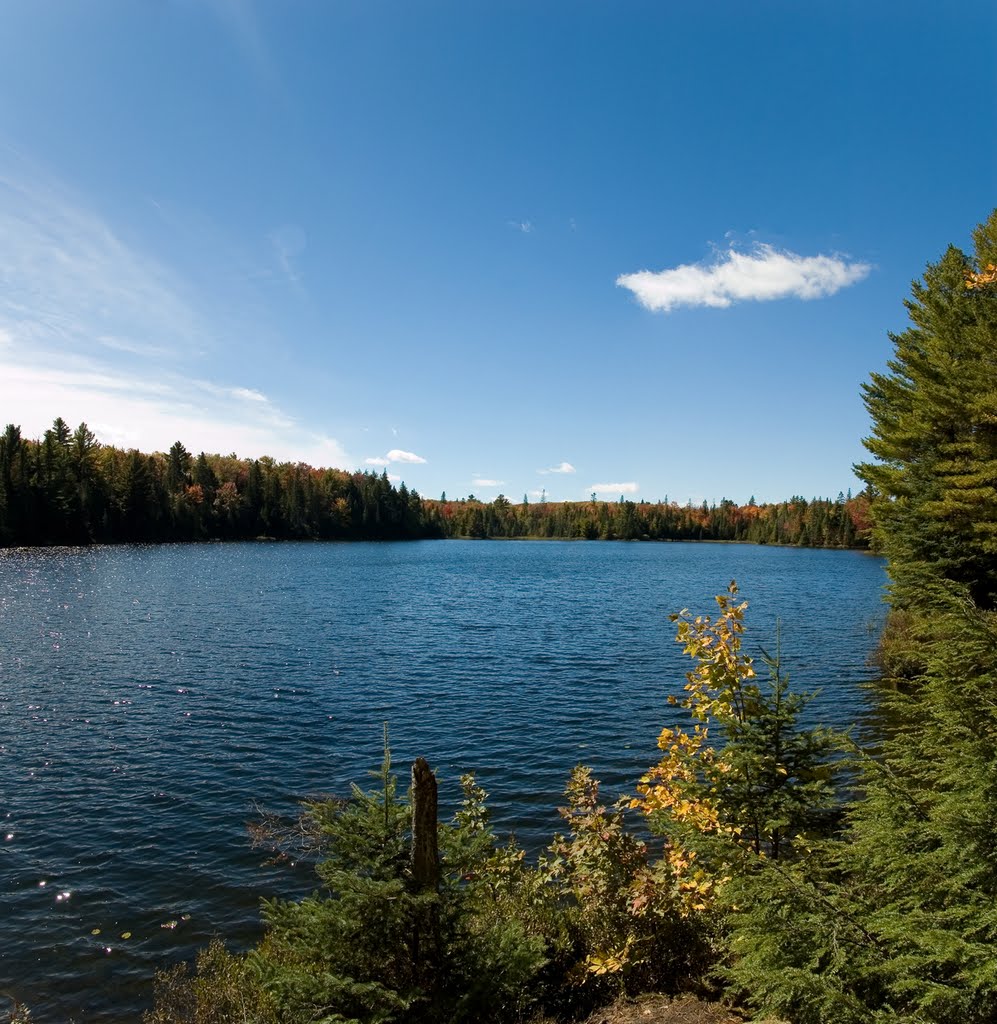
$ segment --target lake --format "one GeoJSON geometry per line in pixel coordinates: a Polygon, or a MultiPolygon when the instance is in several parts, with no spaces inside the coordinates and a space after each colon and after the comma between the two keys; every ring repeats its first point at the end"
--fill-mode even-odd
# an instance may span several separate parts
{"type": "Polygon", "coordinates": [[[404,776],[413,757],[423,754],[438,771],[442,804],[452,810],[461,772],[473,769],[486,790],[497,826],[536,851],[550,839],[567,773],[579,761],[593,766],[609,798],[631,790],[640,772],[657,760],[656,737],[663,726],[683,721],[666,696],[680,692],[688,666],[667,616],[683,608],[713,613],[713,598],[735,577],[749,606],[746,648],[773,650],[779,621],[783,661],[796,689],[821,690],[809,708],[810,718],[843,727],[862,721],[872,704],[867,663],[882,621],[883,562],[865,553],[716,544],[431,541],[375,544],[226,544],[0,551],[0,993],[27,1003],[36,1022],[135,1021],[149,1000],[154,969],[188,957],[216,933],[243,944],[257,936],[260,896],[305,893],[312,885],[308,872],[261,866],[264,854],[250,848],[245,829],[255,802],[284,813],[304,794],[343,791],[381,761],[383,723],[388,723],[395,765],[404,776]]]}

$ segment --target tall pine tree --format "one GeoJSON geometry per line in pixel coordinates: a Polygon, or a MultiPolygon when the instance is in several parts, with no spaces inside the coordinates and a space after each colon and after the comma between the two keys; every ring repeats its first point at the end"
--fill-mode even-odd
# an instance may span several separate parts
{"type": "Polygon", "coordinates": [[[890,562],[894,607],[915,607],[926,582],[936,578],[963,584],[979,607],[997,607],[997,287],[971,287],[973,273],[997,260],[997,210],[973,233],[974,257],[951,246],[938,263],[929,265],[921,282],[915,282],[907,306],[912,325],[892,338],[896,349],[885,373],[873,373],[863,391],[874,429],[864,444],[877,460],[856,466],[857,473],[875,490],[872,508],[875,534],[890,562]]]}

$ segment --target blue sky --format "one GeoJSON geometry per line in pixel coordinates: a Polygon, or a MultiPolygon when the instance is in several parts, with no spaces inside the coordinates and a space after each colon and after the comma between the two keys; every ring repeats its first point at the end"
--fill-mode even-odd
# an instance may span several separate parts
{"type": "Polygon", "coordinates": [[[0,418],[38,437],[56,416],[89,424],[105,442],[152,451],[171,446],[381,470],[428,495],[581,498],[707,500],[832,495],[852,486],[868,423],[858,388],[890,356],[889,330],[903,330],[910,282],[952,242],[968,248],[970,231],[997,202],[997,10],[991,4],[735,2],[730,3],[352,0],[7,0],[0,49],[0,418]]]}

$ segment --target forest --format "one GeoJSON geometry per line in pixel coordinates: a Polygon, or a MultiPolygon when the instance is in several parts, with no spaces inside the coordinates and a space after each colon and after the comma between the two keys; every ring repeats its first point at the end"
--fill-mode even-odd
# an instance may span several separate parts
{"type": "Polygon", "coordinates": [[[719,504],[695,506],[666,502],[603,501],[511,503],[503,494],[486,503],[470,497],[456,501],[425,499],[402,483],[396,488],[385,473],[356,472],[208,454],[193,456],[178,440],[167,453],[148,454],[101,444],[85,422],[73,430],[59,417],[38,441],[24,438],[20,428],[10,423],[0,437],[0,546],[270,539],[385,540],[432,538],[519,538],[743,541],[818,547],[864,547],[869,543],[869,495],[839,494],[836,500],[795,497],[781,503],[738,505],[724,498],[719,504]]]}
{"type": "Polygon", "coordinates": [[[873,542],[888,558],[890,614],[881,647],[880,732],[865,748],[853,736],[801,723],[807,696],[793,692],[777,650],[757,664],[741,650],[749,608],[733,581],[712,615],[683,611],[672,616],[677,641],[691,660],[683,695],[672,700],[684,717],[659,736],[660,757],[623,801],[607,804],[588,768],[571,771],[561,812],[564,827],[537,861],[489,825],[486,796],[470,775],[462,780],[464,800],[452,821],[425,826],[427,765],[415,762],[412,790],[399,786],[388,752],[369,789],[356,786],[348,799],[310,802],[292,827],[263,822],[257,836],[277,849],[287,842],[316,862],[317,888],[309,899],[264,902],[265,938],[248,953],[230,953],[219,940],[201,954],[196,966],[181,965],[161,974],[148,1024],[221,1021],[306,1022],[569,1021],[618,996],[650,991],[711,993],[754,1019],[809,1024],[990,1024],[997,1016],[997,435],[997,210],[974,233],[971,255],[951,246],[912,288],[908,328],[893,336],[894,356],[863,388],[873,430],[865,442],[872,459],[856,468],[868,486],[873,542]]]}

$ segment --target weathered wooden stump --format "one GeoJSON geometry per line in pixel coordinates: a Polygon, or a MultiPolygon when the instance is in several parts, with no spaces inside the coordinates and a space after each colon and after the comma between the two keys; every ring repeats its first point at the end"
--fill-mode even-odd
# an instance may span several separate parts
{"type": "Polygon", "coordinates": [[[438,843],[438,799],[436,779],[425,759],[420,757],[412,765],[412,817],[411,884],[413,892],[422,896],[424,900],[416,911],[412,940],[413,963],[418,981],[425,992],[432,998],[438,983],[440,963],[440,930],[438,897],[441,871],[438,843]]]}
{"type": "Polygon", "coordinates": [[[425,759],[419,756],[412,766],[412,839],[411,868],[413,884],[416,891],[432,890],[438,892],[440,877],[440,862],[438,844],[438,795],[436,779],[425,759]]]}

